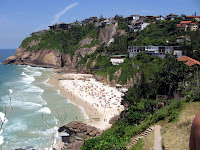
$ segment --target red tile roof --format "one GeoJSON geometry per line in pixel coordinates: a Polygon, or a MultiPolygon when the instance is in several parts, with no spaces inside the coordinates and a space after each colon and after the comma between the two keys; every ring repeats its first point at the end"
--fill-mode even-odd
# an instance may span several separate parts
{"type": "Polygon", "coordinates": [[[185,64],[188,66],[192,66],[198,64],[196,65],[200,65],[200,62],[187,56],[182,56],[176,59],[179,61],[185,61],[185,64]]]}
{"type": "Polygon", "coordinates": [[[180,37],[176,37],[179,38],[185,38],[185,36],[178,36],[180,37]]]}
{"type": "Polygon", "coordinates": [[[190,24],[198,24],[198,22],[193,22],[190,24]]]}
{"type": "Polygon", "coordinates": [[[200,18],[200,16],[185,16],[188,18],[200,18]]]}
{"type": "Polygon", "coordinates": [[[186,25],[177,24],[177,27],[180,28],[184,28],[185,26],[186,25]]]}
{"type": "Polygon", "coordinates": [[[192,21],[181,21],[180,24],[183,24],[192,23],[192,21]]]}

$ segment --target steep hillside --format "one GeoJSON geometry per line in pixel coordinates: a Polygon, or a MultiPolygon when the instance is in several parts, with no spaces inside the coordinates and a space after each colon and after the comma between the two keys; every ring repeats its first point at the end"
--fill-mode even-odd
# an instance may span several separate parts
{"type": "Polygon", "coordinates": [[[58,29],[54,30],[51,29],[47,31],[41,31],[31,34],[31,36],[23,40],[20,46],[16,51],[15,55],[7,58],[2,64],[25,64],[34,66],[38,66],[58,68],[64,67],[65,68],[74,68],[77,63],[81,59],[90,54],[95,52],[98,47],[103,43],[108,45],[110,41],[113,41],[115,37],[125,34],[125,31],[121,30],[117,30],[118,26],[118,23],[114,23],[104,27],[97,27],[91,24],[82,27],[78,26],[73,26],[67,30],[58,29]]]}

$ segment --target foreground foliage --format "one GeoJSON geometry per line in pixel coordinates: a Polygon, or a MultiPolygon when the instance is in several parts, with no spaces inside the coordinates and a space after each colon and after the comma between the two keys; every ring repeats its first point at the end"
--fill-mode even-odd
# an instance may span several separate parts
{"type": "Polygon", "coordinates": [[[85,141],[84,146],[83,144],[82,149],[126,149],[126,146],[130,139],[137,134],[140,133],[150,126],[161,120],[165,119],[167,117],[169,118],[169,122],[175,121],[179,115],[182,108],[187,102],[198,100],[200,99],[199,94],[199,89],[197,85],[198,80],[195,75],[199,70],[195,67],[190,67],[186,66],[183,62],[178,62],[176,58],[168,56],[164,59],[160,59],[152,56],[148,56],[143,54],[140,54],[132,60],[128,60],[134,62],[137,67],[134,71],[129,70],[133,75],[135,70],[139,77],[139,78],[133,87],[129,88],[123,99],[122,103],[126,109],[121,113],[120,118],[110,129],[106,131],[99,137],[85,141]]]}

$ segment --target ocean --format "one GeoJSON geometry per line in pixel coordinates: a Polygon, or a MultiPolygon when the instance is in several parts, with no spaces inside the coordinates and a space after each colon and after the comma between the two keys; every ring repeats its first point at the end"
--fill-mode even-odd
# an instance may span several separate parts
{"type": "Polygon", "coordinates": [[[8,49],[6,50],[0,50],[0,118],[2,118],[4,114],[8,114],[10,104],[10,100],[9,95],[11,98],[11,106],[12,108],[9,116],[7,116],[7,122],[3,126],[3,131],[0,135],[0,149],[7,150],[19,148],[34,149],[41,149],[48,148],[49,144],[53,145],[59,138],[57,130],[59,126],[70,122],[76,120],[83,121],[85,120],[84,113],[82,108],[72,103],[67,99],[64,96],[60,95],[60,92],[50,85],[46,84],[51,74],[54,74],[53,69],[26,66],[24,65],[5,65],[1,64],[2,61],[13,54],[14,54],[15,50],[8,49]],[[53,132],[55,136],[53,140],[50,139],[53,132]]]}

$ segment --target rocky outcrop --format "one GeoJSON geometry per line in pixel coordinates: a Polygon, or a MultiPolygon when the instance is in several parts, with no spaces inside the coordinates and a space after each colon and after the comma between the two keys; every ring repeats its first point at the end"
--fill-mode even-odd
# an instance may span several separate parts
{"type": "Polygon", "coordinates": [[[89,37],[87,37],[85,38],[79,42],[80,46],[80,49],[78,50],[80,55],[82,58],[86,56],[84,55],[88,55],[95,52],[95,51],[98,47],[99,45],[98,44],[90,48],[85,47],[87,48],[82,48],[82,46],[91,44],[91,43],[93,39],[89,37]]]}
{"type": "Polygon", "coordinates": [[[85,38],[79,42],[80,46],[83,46],[87,44],[89,45],[93,39],[89,37],[87,37],[85,38]]]}
{"type": "Polygon", "coordinates": [[[115,37],[126,34],[127,33],[123,30],[117,30],[118,26],[118,23],[116,23],[111,25],[104,27],[106,28],[100,28],[99,39],[100,43],[104,43],[105,42],[108,47],[112,41],[113,42],[115,37]]]}
{"type": "Polygon", "coordinates": [[[79,121],[75,122],[72,122],[59,128],[59,130],[58,131],[63,133],[64,132],[68,133],[70,135],[68,136],[62,136],[62,140],[64,143],[64,147],[61,149],[67,149],[65,150],[72,149],[80,149],[80,148],[84,142],[84,140],[95,137],[99,136],[103,133],[102,132],[99,128],[98,130],[97,128],[83,123],[79,121]]]}
{"type": "Polygon", "coordinates": [[[15,55],[8,57],[5,61],[4,59],[3,64],[23,64],[27,65],[36,66],[47,67],[58,68],[66,66],[70,66],[72,62],[69,55],[67,54],[63,54],[61,55],[58,50],[44,50],[31,52],[29,51],[24,51],[26,50],[20,47],[16,50],[15,55]]]}
{"type": "Polygon", "coordinates": [[[90,48],[81,48],[79,53],[83,59],[84,56],[85,58],[85,55],[90,55],[88,54],[94,53],[97,48],[97,46],[90,48]]]}

